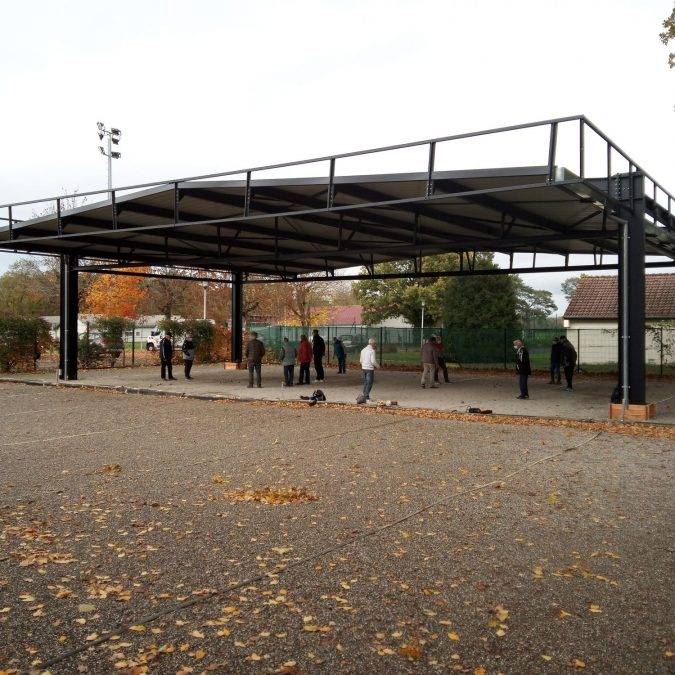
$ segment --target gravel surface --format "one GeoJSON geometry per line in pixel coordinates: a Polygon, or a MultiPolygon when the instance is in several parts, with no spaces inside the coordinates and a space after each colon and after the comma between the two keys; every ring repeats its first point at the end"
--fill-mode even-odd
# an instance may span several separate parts
{"type": "Polygon", "coordinates": [[[378,412],[150,397],[71,389],[41,388],[0,383],[2,409],[0,499],[0,671],[48,670],[52,672],[428,672],[510,673],[582,670],[589,672],[672,672],[672,637],[672,439],[578,429],[418,418],[378,412]],[[254,501],[261,494],[292,501],[283,504],[254,501]]]}

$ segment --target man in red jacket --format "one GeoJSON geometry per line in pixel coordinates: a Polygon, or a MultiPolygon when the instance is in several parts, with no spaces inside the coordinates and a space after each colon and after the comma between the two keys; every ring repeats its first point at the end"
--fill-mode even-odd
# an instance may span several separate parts
{"type": "Polygon", "coordinates": [[[300,342],[298,348],[298,357],[300,364],[299,378],[298,385],[310,384],[310,364],[312,360],[313,354],[312,344],[309,341],[306,335],[302,334],[300,338],[300,342]]]}

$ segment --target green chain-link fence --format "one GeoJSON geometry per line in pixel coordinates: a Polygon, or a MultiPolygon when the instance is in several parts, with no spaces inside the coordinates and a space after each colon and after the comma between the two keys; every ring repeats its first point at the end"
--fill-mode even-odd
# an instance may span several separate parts
{"type": "MultiPolygon", "coordinates": [[[[310,337],[315,327],[326,342],[328,363],[334,361],[332,342],[336,336],[345,344],[348,362],[358,363],[360,351],[371,337],[376,340],[381,364],[389,366],[418,366],[420,361],[421,338],[436,334],[442,342],[449,363],[470,368],[509,369],[513,367],[514,353],[512,342],[517,338],[523,339],[529,351],[533,368],[544,370],[549,369],[551,344],[554,336],[565,335],[576,348],[578,356],[578,369],[583,371],[618,372],[618,335],[616,329],[568,329],[562,328],[508,329],[457,329],[425,328],[422,334],[421,328],[371,328],[363,326],[320,326],[309,328],[285,326],[252,325],[249,330],[255,330],[273,355],[279,351],[284,337],[297,344],[302,333],[310,337]]],[[[646,330],[646,360],[648,373],[675,373],[675,328],[657,327],[646,330]]]]}

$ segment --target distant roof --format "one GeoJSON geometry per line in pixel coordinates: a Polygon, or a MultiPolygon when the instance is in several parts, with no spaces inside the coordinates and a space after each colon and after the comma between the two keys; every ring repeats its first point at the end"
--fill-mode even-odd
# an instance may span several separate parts
{"type": "Polygon", "coordinates": [[[354,324],[358,325],[362,325],[362,311],[363,309],[361,305],[351,305],[349,306],[337,306],[332,308],[330,315],[330,323],[333,325],[350,325],[354,324]]]}
{"type": "MultiPolygon", "coordinates": [[[[614,276],[585,276],[580,279],[576,290],[564,314],[564,319],[618,319],[618,278],[614,276]]],[[[646,275],[645,306],[645,314],[647,319],[675,319],[675,273],[646,275]]]]}

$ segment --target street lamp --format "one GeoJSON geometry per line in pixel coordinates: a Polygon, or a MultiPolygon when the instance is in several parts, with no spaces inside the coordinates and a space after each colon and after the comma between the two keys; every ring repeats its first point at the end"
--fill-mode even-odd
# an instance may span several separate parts
{"type": "Polygon", "coordinates": [[[98,146],[100,153],[108,158],[108,190],[112,189],[112,159],[121,159],[121,153],[112,150],[112,145],[118,145],[121,137],[121,131],[117,128],[113,128],[107,129],[102,121],[97,123],[98,135],[100,142],[107,136],[107,150],[101,145],[98,146]]]}
{"type": "Polygon", "coordinates": [[[422,311],[421,318],[421,329],[420,344],[423,345],[424,341],[423,333],[424,329],[425,306],[425,301],[423,298],[421,301],[421,307],[422,311]]]}
{"type": "Polygon", "coordinates": [[[205,281],[200,284],[202,286],[203,290],[203,319],[206,320],[207,318],[207,294],[208,282],[205,281]]]}

